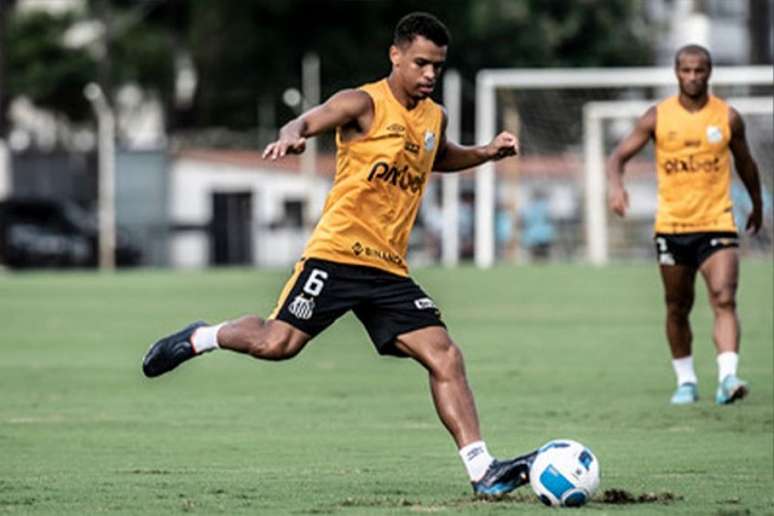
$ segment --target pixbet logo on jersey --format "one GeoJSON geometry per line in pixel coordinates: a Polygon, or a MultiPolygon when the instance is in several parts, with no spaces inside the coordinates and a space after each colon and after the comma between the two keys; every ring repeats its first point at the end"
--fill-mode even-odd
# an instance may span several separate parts
{"type": "Polygon", "coordinates": [[[396,186],[405,191],[409,190],[415,194],[420,191],[424,182],[424,174],[411,174],[408,165],[398,168],[396,164],[390,165],[382,160],[373,165],[368,176],[368,181],[372,181],[376,179],[380,179],[386,183],[396,186]]]}
{"type": "Polygon", "coordinates": [[[673,158],[665,160],[661,165],[666,174],[670,174],[684,172],[719,172],[720,168],[719,166],[720,158],[717,156],[712,156],[690,155],[687,160],[682,158],[673,158]]]}

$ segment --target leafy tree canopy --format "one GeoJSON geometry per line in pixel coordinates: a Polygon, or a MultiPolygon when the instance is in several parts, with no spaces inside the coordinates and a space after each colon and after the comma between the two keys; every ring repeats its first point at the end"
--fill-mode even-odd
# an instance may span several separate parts
{"type": "MultiPolygon", "coordinates": [[[[300,59],[312,50],[321,57],[322,93],[325,98],[337,90],[376,79],[390,72],[387,54],[395,22],[418,5],[411,0],[89,0],[86,13],[62,15],[40,14],[10,17],[4,41],[7,50],[6,87],[11,95],[26,94],[38,104],[79,120],[89,115],[81,93],[84,84],[98,77],[99,63],[86,49],[67,49],[61,44],[64,31],[79,19],[101,16],[109,21],[109,71],[111,84],[133,81],[157,91],[164,102],[172,128],[220,126],[243,129],[255,127],[258,98],[274,98],[280,122],[293,115],[279,100],[285,88],[301,86],[300,59]],[[194,105],[185,113],[177,112],[173,101],[175,58],[182,51],[192,55],[199,80],[194,105]]],[[[642,32],[635,30],[641,18],[638,2],[620,0],[425,0],[420,9],[436,14],[452,31],[448,67],[457,68],[470,81],[481,68],[512,67],[602,66],[646,65],[651,62],[649,47],[642,32]]]]}

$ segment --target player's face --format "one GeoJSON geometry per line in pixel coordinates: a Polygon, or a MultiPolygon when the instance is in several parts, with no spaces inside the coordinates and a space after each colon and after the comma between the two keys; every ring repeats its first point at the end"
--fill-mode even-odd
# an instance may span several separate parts
{"type": "Polygon", "coordinates": [[[416,36],[412,42],[402,48],[393,46],[391,50],[391,59],[395,70],[402,86],[409,96],[416,99],[422,99],[427,97],[432,93],[439,78],[446,59],[447,46],[438,46],[433,42],[421,36],[416,36]]]}
{"type": "Polygon", "coordinates": [[[684,53],[679,59],[676,68],[676,73],[681,93],[688,97],[695,98],[704,96],[707,92],[708,88],[708,83],[711,72],[711,67],[706,57],[700,53],[684,53]]]}

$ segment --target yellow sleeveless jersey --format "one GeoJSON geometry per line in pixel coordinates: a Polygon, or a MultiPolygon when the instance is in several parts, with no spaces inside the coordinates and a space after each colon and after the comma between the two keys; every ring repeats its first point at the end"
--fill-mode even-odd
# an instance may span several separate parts
{"type": "Polygon", "coordinates": [[[681,233],[737,230],[733,218],[730,191],[731,184],[729,105],[713,95],[702,109],[693,113],[682,108],[676,95],[657,104],[656,133],[656,154],[658,185],[658,207],[654,230],[658,233],[681,233]]]}
{"type": "Polygon", "coordinates": [[[339,131],[336,136],[337,145],[336,174],[320,219],[305,249],[304,257],[325,259],[336,262],[374,267],[402,276],[408,276],[406,257],[409,238],[425,187],[429,179],[439,143],[442,120],[442,108],[429,98],[421,101],[412,110],[408,110],[394,98],[386,79],[360,87],[373,99],[374,111],[373,121],[366,135],[349,141],[343,141],[339,131]]]}

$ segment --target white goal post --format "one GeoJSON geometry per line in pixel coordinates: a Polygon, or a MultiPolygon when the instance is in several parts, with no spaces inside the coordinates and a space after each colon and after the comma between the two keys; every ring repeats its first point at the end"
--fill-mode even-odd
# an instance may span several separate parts
{"type": "Polygon", "coordinates": [[[4,140],[0,138],[0,200],[1,200],[9,196],[11,192],[11,182],[10,159],[10,154],[4,140]]]}
{"type": "MultiPolygon", "coordinates": [[[[677,90],[673,67],[634,67],[632,68],[536,69],[481,70],[476,76],[476,143],[480,145],[488,143],[497,134],[497,89],[521,90],[534,89],[628,88],[633,87],[673,87],[677,90]]],[[[494,218],[496,197],[495,186],[495,168],[492,162],[478,167],[476,175],[475,216],[475,262],[478,267],[491,267],[495,260],[494,218]]],[[[718,86],[735,85],[771,85],[774,74],[774,66],[746,66],[736,67],[718,66],[713,69],[711,84],[718,86]]]]}
{"type": "MultiPolygon", "coordinates": [[[[594,265],[606,265],[609,260],[608,231],[608,213],[606,197],[606,176],[605,165],[606,155],[604,145],[604,121],[610,119],[637,118],[658,101],[596,101],[585,104],[583,109],[584,125],[584,139],[586,242],[587,260],[594,265]]],[[[774,97],[732,97],[725,100],[742,115],[760,114],[772,116],[774,112],[774,97]]]]}

